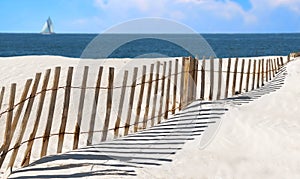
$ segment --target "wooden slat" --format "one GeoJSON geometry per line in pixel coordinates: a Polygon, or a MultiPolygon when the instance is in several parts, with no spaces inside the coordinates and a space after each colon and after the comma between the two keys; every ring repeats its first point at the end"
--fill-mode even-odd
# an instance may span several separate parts
{"type": "Polygon", "coordinates": [[[278,69],[278,71],[281,67],[279,60],[279,58],[276,58],[277,65],[278,69]]]}
{"type": "Polygon", "coordinates": [[[161,123],[161,119],[164,113],[162,112],[163,106],[163,101],[165,94],[165,82],[166,72],[167,62],[164,62],[163,67],[163,71],[161,85],[161,94],[159,102],[159,107],[158,116],[157,123],[159,124],[161,123]]]}
{"type": "Polygon", "coordinates": [[[123,109],[125,95],[127,83],[128,77],[128,71],[126,71],[128,70],[124,71],[124,73],[122,85],[121,91],[120,100],[118,108],[118,112],[116,121],[114,131],[114,138],[117,138],[119,135],[119,131],[120,125],[123,109]]]}
{"type": "Polygon", "coordinates": [[[45,74],[42,86],[42,90],[41,92],[39,101],[35,119],[34,128],[33,128],[28,141],[26,149],[24,154],[25,154],[21,164],[22,167],[29,165],[32,149],[36,135],[38,128],[43,108],[44,101],[48,84],[51,71],[52,70],[48,69],[45,74]]]}
{"type": "Polygon", "coordinates": [[[266,82],[270,81],[269,80],[269,59],[267,59],[266,64],[266,82]]]}
{"type": "Polygon", "coordinates": [[[244,75],[244,71],[245,59],[242,60],[241,70],[240,81],[239,90],[239,94],[243,93],[242,92],[243,80],[244,75]]]}
{"type": "MultiPolygon", "coordinates": [[[[11,141],[11,140],[14,135],[16,128],[17,125],[22,111],[25,103],[28,100],[26,100],[28,92],[29,92],[30,86],[32,82],[32,79],[29,79],[28,81],[27,79],[23,92],[19,101],[19,104],[17,109],[15,113],[14,114],[13,120],[11,126],[11,133],[9,141],[11,141]]],[[[9,144],[10,146],[10,143],[9,144]]]]}
{"type": "Polygon", "coordinates": [[[225,98],[228,98],[228,94],[229,86],[230,77],[231,63],[231,58],[228,59],[227,70],[226,84],[225,89],[225,98]]]}
{"type": "Polygon", "coordinates": [[[77,120],[75,126],[74,136],[73,143],[73,150],[77,149],[78,147],[80,137],[80,133],[81,129],[80,130],[82,120],[83,110],[85,98],[86,90],[88,75],[89,67],[87,66],[84,67],[83,77],[81,85],[81,91],[79,101],[78,111],[77,116],[77,120]]]}
{"type": "Polygon", "coordinates": [[[195,101],[197,98],[197,92],[198,78],[198,70],[199,72],[198,65],[199,61],[198,58],[194,58],[194,85],[195,83],[194,88],[194,93],[193,91],[194,97],[193,95],[195,101]]]}
{"type": "Polygon", "coordinates": [[[246,89],[245,89],[247,93],[249,91],[249,87],[250,75],[251,71],[250,73],[251,67],[251,63],[252,65],[251,60],[249,60],[248,63],[248,67],[246,81],[246,89]]]}
{"type": "Polygon", "coordinates": [[[181,75],[180,80],[181,78],[180,85],[180,98],[179,105],[179,109],[180,111],[183,107],[183,102],[184,98],[183,94],[184,92],[183,93],[184,87],[184,73],[185,63],[185,59],[183,56],[181,60],[182,60],[181,73],[181,75]]]}
{"type": "Polygon", "coordinates": [[[174,75],[173,88],[173,101],[172,110],[172,114],[175,114],[176,110],[176,106],[177,100],[176,102],[177,90],[178,85],[177,87],[178,75],[178,59],[176,59],[175,62],[175,71],[174,75]]]}
{"type": "Polygon", "coordinates": [[[69,67],[68,70],[66,84],[64,96],[63,110],[61,120],[61,124],[60,126],[58,140],[57,153],[61,153],[62,151],[64,139],[64,136],[67,122],[69,109],[70,98],[71,90],[72,81],[73,71],[74,68],[73,67],[69,67]]]}
{"type": "Polygon", "coordinates": [[[222,58],[219,58],[219,63],[218,68],[219,66],[218,73],[218,86],[217,99],[218,101],[221,97],[221,93],[222,81],[222,58]]]}
{"type": "Polygon", "coordinates": [[[272,60],[268,59],[269,63],[269,80],[273,79],[272,78],[272,70],[271,61],[272,60]]]}
{"type": "Polygon", "coordinates": [[[283,57],[280,57],[281,66],[285,65],[284,64],[283,57]]]}
{"type": "Polygon", "coordinates": [[[156,67],[156,76],[154,90],[153,105],[152,103],[153,107],[152,105],[151,121],[151,126],[154,126],[154,122],[156,110],[157,102],[158,89],[159,81],[160,63],[158,60],[156,67]]]}
{"type": "Polygon", "coordinates": [[[94,130],[95,122],[96,113],[98,102],[98,101],[100,90],[101,83],[103,71],[103,67],[101,65],[99,68],[97,82],[96,81],[96,86],[94,94],[94,101],[93,103],[91,117],[89,126],[89,130],[87,142],[87,146],[92,145],[93,139],[94,130]]]}
{"type": "Polygon", "coordinates": [[[0,110],[1,110],[4,96],[5,91],[5,87],[3,87],[1,88],[0,99],[0,110]]]}
{"type": "Polygon", "coordinates": [[[144,116],[143,121],[143,129],[146,129],[147,127],[148,120],[149,110],[151,96],[152,88],[153,78],[154,68],[154,64],[151,64],[150,69],[149,79],[148,84],[147,94],[146,103],[144,116]]]}
{"type": "Polygon", "coordinates": [[[275,76],[275,70],[274,66],[273,61],[274,60],[270,59],[271,63],[271,67],[272,71],[271,69],[273,76],[274,78],[275,76]]]}
{"type": "Polygon", "coordinates": [[[236,91],[236,83],[237,79],[236,81],[237,77],[237,73],[238,65],[238,60],[239,62],[238,58],[236,58],[235,63],[234,72],[233,77],[232,92],[232,96],[235,95],[236,91]]]}
{"type": "Polygon", "coordinates": [[[253,72],[252,76],[253,74],[252,83],[252,90],[256,89],[255,88],[255,84],[256,70],[256,60],[254,60],[253,72]]]}
{"type": "Polygon", "coordinates": [[[187,104],[188,104],[193,101],[195,100],[195,80],[194,82],[195,78],[195,60],[192,56],[188,57],[189,61],[189,70],[188,68],[189,73],[188,82],[188,86],[189,86],[187,90],[188,91],[187,98],[187,104]]]}
{"type": "Polygon", "coordinates": [[[275,57],[273,60],[274,64],[274,69],[276,75],[278,71],[278,68],[277,63],[275,57]]]}
{"type": "Polygon", "coordinates": [[[27,95],[32,81],[32,79],[30,79],[26,81],[25,87],[23,91],[22,95],[19,102],[21,103],[18,106],[18,108],[16,112],[15,113],[13,121],[11,128],[11,137],[13,136],[17,125],[23,109],[27,95]]]}
{"type": "Polygon", "coordinates": [[[138,69],[139,68],[135,67],[134,70],[132,81],[131,91],[130,95],[128,108],[127,117],[125,125],[124,136],[128,135],[130,126],[131,124],[132,108],[133,108],[134,96],[135,92],[136,84],[138,69]]]}
{"type": "Polygon", "coordinates": [[[258,67],[257,78],[257,88],[261,87],[260,86],[260,81],[261,67],[261,60],[259,60],[258,63],[259,63],[258,67]]]}
{"type": "Polygon", "coordinates": [[[212,57],[210,57],[210,87],[209,100],[213,100],[214,94],[214,58],[212,57]]]}
{"type": "Polygon", "coordinates": [[[49,141],[50,134],[53,118],[55,108],[55,104],[56,100],[58,87],[60,74],[61,68],[62,67],[56,67],[55,70],[54,78],[53,83],[51,96],[50,101],[50,103],[48,115],[46,126],[43,137],[42,147],[40,156],[41,158],[47,154],[47,150],[49,141]]]}
{"type": "Polygon", "coordinates": [[[268,59],[269,63],[269,68],[268,66],[269,70],[269,82],[271,80],[273,75],[272,74],[272,68],[271,59],[268,59]]]}
{"type": "Polygon", "coordinates": [[[166,91],[165,106],[164,119],[167,119],[168,117],[169,110],[170,96],[170,91],[171,81],[172,65],[172,61],[169,61],[169,68],[168,75],[167,86],[166,91]]]}
{"type": "Polygon", "coordinates": [[[201,71],[201,90],[200,99],[203,100],[204,100],[205,90],[205,67],[206,63],[205,65],[206,62],[205,57],[203,57],[201,71]]]}
{"type": "Polygon", "coordinates": [[[261,74],[261,86],[264,86],[264,72],[265,74],[264,65],[264,59],[262,59],[262,63],[261,74]]]}
{"type": "Polygon", "coordinates": [[[183,83],[182,98],[182,102],[181,107],[184,108],[186,107],[188,99],[187,97],[188,93],[189,76],[190,59],[184,57],[183,60],[183,64],[184,64],[183,68],[183,72],[184,76],[183,77],[183,83]]]}
{"type": "Polygon", "coordinates": [[[17,84],[13,83],[10,88],[10,94],[8,107],[8,111],[5,124],[6,124],[5,129],[5,135],[3,144],[1,147],[0,154],[0,169],[2,166],[8,151],[9,145],[11,142],[11,125],[13,117],[13,113],[15,97],[16,89],[16,85],[17,84]]]}
{"type": "Polygon", "coordinates": [[[24,135],[26,130],[27,125],[31,112],[35,97],[38,87],[41,75],[41,73],[37,73],[35,77],[35,79],[30,96],[25,112],[24,116],[20,126],[19,134],[14,145],[14,149],[12,152],[8,166],[8,168],[10,167],[12,168],[13,166],[17,155],[24,135]]]}
{"type": "Polygon", "coordinates": [[[107,100],[106,107],[105,119],[104,123],[102,136],[101,141],[106,141],[108,132],[109,125],[111,113],[112,107],[113,93],[114,75],[114,68],[110,67],[109,69],[108,84],[107,100]]]}
{"type": "Polygon", "coordinates": [[[137,132],[139,127],[139,123],[141,111],[141,109],[143,101],[144,92],[146,77],[146,67],[147,66],[143,65],[142,73],[141,86],[140,90],[139,95],[137,106],[135,118],[134,128],[134,132],[137,132]]]}

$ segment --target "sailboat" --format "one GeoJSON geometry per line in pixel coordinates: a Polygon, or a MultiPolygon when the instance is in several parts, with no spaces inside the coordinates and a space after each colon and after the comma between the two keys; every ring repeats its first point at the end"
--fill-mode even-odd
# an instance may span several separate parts
{"type": "Polygon", "coordinates": [[[41,34],[54,34],[53,23],[50,17],[48,17],[47,21],[45,23],[41,32],[41,34]]]}

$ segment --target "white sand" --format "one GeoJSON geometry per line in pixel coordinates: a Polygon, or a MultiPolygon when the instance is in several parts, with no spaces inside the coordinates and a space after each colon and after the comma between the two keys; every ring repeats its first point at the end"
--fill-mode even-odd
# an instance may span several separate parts
{"type": "Polygon", "coordinates": [[[143,169],[138,171],[138,176],[144,178],[154,177],[161,178],[223,178],[279,178],[300,178],[300,157],[299,153],[300,145],[300,122],[299,118],[300,114],[299,106],[300,102],[300,61],[296,61],[289,64],[287,67],[288,74],[284,86],[276,92],[264,96],[248,104],[240,106],[229,107],[229,111],[222,117],[223,122],[217,135],[210,145],[204,149],[199,149],[200,139],[186,143],[184,149],[178,152],[172,163],[165,164],[161,167],[143,169]]]}
{"type": "MultiPolygon", "coordinates": [[[[165,178],[254,178],[297,178],[297,172],[300,171],[300,156],[296,155],[300,147],[299,141],[300,137],[299,127],[300,122],[296,120],[300,117],[297,105],[300,101],[300,85],[297,83],[300,77],[300,63],[297,61],[288,65],[288,75],[284,87],[276,92],[262,97],[257,100],[246,105],[230,107],[228,113],[222,118],[223,123],[217,136],[207,148],[200,150],[199,145],[201,138],[190,142],[186,143],[183,149],[173,156],[174,161],[171,163],[167,163],[160,167],[148,168],[137,170],[138,176],[144,178],[152,177],[165,178]]],[[[10,83],[15,82],[21,86],[25,83],[25,79],[34,77],[34,73],[43,71],[48,68],[53,68],[58,65],[63,67],[64,71],[62,78],[66,78],[66,69],[68,65],[76,66],[91,65],[100,64],[106,66],[114,66],[120,68],[129,65],[125,68],[132,68],[133,64],[140,66],[144,64],[149,64],[156,61],[142,60],[138,63],[129,63],[133,60],[110,60],[100,61],[88,60],[82,63],[75,59],[69,59],[62,57],[25,57],[0,58],[1,72],[5,72],[0,78],[1,83],[8,88],[10,83]],[[39,61],[43,59],[42,63],[39,61]]],[[[3,116],[0,125],[1,136],[4,133],[3,116]]],[[[64,151],[68,151],[70,147],[64,147],[64,151]]],[[[62,94],[58,101],[63,102],[62,94]]],[[[93,78],[90,83],[95,83],[93,78]]],[[[53,150],[54,152],[57,146],[54,146],[53,150]]],[[[227,67],[223,65],[223,70],[227,67]]]]}

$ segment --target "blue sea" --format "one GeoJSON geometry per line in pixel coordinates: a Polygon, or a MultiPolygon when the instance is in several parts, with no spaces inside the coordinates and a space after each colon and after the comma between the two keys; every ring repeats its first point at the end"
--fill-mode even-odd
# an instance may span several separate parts
{"type": "MultiPolygon", "coordinates": [[[[291,33],[289,34],[201,34],[206,41],[210,44],[217,57],[247,57],[256,56],[279,55],[287,55],[291,52],[296,51],[300,51],[300,33],[291,33]]],[[[79,58],[86,47],[98,34],[55,34],[51,35],[33,34],[26,34],[0,33],[0,57],[5,57],[31,55],[54,55],[79,58]]],[[[189,56],[190,54],[186,51],[160,41],[156,41],[153,39],[146,39],[141,41],[137,41],[133,43],[126,44],[112,53],[109,57],[120,58],[131,58],[135,57],[139,54],[154,52],[163,54],[167,56],[189,56]]],[[[110,40],[113,41],[120,37],[117,35],[112,35],[110,40]]],[[[179,35],[175,38],[187,38],[183,35],[179,35]]]]}

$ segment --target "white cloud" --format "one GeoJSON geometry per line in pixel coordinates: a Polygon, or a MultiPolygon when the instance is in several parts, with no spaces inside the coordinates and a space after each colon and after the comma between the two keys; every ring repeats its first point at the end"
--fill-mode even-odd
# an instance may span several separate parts
{"type": "Polygon", "coordinates": [[[133,19],[145,17],[157,17],[173,19],[181,22],[199,30],[209,31],[212,30],[224,32],[231,31],[245,31],[250,32],[255,28],[259,29],[267,21],[274,21],[274,17],[272,17],[276,9],[283,7],[287,8],[300,14],[300,0],[250,0],[252,5],[250,10],[246,10],[238,3],[232,0],[155,0],[128,0],[124,1],[116,0],[94,0],[97,7],[99,7],[106,20],[112,23],[108,25],[113,25],[121,22],[133,19]]]}
{"type": "Polygon", "coordinates": [[[281,7],[285,7],[289,9],[295,11],[293,12],[299,13],[300,7],[300,1],[298,0],[250,0],[253,6],[253,10],[260,9],[265,9],[267,11],[271,11],[276,8],[281,7]]]}
{"type": "Polygon", "coordinates": [[[189,18],[189,13],[192,11],[197,11],[201,13],[200,11],[204,11],[209,12],[208,16],[211,14],[225,20],[230,20],[238,16],[242,16],[247,23],[251,19],[255,19],[254,17],[250,17],[250,15],[241,8],[238,4],[231,1],[202,0],[161,0],[157,1],[149,0],[128,0],[120,2],[120,0],[95,0],[95,4],[103,10],[105,10],[109,13],[114,14],[123,14],[123,16],[128,16],[128,14],[137,14],[141,16],[152,16],[170,18],[175,18],[175,20],[180,20],[184,18],[189,18]]]}
{"type": "Polygon", "coordinates": [[[280,6],[285,6],[297,13],[300,13],[299,10],[300,12],[300,1],[298,0],[274,0],[275,5],[280,6]]]}

